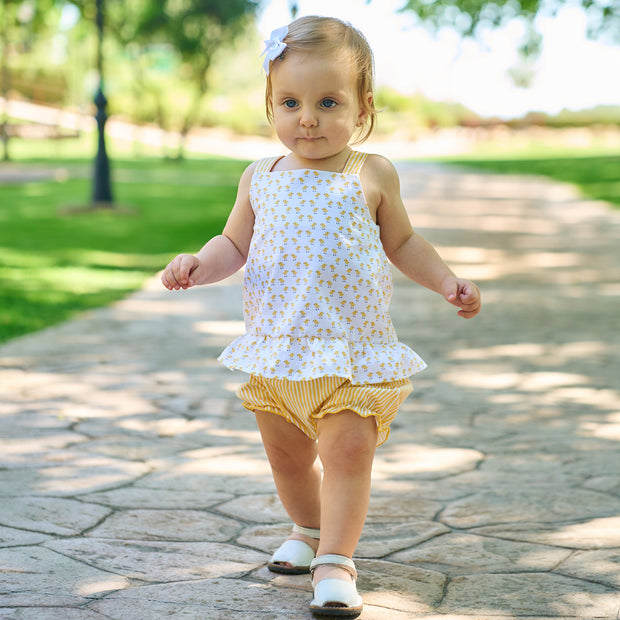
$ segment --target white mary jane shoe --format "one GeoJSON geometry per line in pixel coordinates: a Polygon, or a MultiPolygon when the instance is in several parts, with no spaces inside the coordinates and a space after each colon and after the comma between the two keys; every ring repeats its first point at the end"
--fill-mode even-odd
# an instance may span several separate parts
{"type": "MultiPolygon", "coordinates": [[[[292,540],[288,539],[275,551],[267,565],[269,570],[273,572],[285,574],[302,574],[309,573],[311,563],[315,556],[315,551],[306,543],[300,540],[292,540]]],[[[292,532],[307,536],[314,539],[320,539],[320,529],[307,528],[294,524],[292,532]]]]}
{"type": "Polygon", "coordinates": [[[329,554],[316,557],[311,563],[310,569],[312,573],[320,565],[332,565],[343,569],[350,573],[353,579],[349,581],[336,578],[325,578],[318,582],[314,588],[314,597],[310,605],[310,611],[317,616],[341,617],[352,618],[359,616],[363,608],[363,601],[357,590],[355,582],[357,575],[355,565],[351,559],[345,556],[333,554],[329,554]]]}

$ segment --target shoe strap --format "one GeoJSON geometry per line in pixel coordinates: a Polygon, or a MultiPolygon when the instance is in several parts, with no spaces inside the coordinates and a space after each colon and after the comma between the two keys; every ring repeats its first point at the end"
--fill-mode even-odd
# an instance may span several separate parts
{"type": "Polygon", "coordinates": [[[356,579],[357,577],[357,573],[355,565],[351,558],[342,555],[334,554],[325,554],[314,558],[310,565],[310,570],[312,574],[317,567],[321,565],[333,565],[342,568],[348,572],[356,579]]]}
{"type": "Polygon", "coordinates": [[[295,533],[307,536],[311,538],[319,540],[320,538],[320,529],[308,528],[294,524],[292,530],[295,533]]]}

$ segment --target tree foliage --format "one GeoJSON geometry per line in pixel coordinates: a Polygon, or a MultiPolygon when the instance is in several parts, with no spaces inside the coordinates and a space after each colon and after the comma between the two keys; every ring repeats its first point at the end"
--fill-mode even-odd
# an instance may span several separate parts
{"type": "MultiPolygon", "coordinates": [[[[184,111],[184,120],[180,128],[181,140],[178,156],[182,158],[185,139],[197,120],[202,100],[209,88],[208,75],[215,53],[220,47],[232,43],[248,26],[258,7],[258,0],[160,0],[105,0],[105,32],[116,40],[133,58],[136,86],[144,92],[148,90],[140,57],[145,55],[150,47],[164,47],[178,59],[176,63],[183,78],[193,86],[193,98],[184,111]]],[[[79,8],[85,18],[94,20],[94,0],[68,0],[79,8]]],[[[165,125],[165,119],[161,117],[160,124],[165,125]]]]}
{"type": "MultiPolygon", "coordinates": [[[[28,49],[37,33],[47,25],[54,0],[2,0],[0,8],[0,94],[5,102],[11,87],[11,73],[10,60],[12,55],[17,52],[21,52],[28,49]]],[[[3,160],[9,160],[9,141],[8,122],[5,103],[0,121],[0,139],[3,145],[3,160]]]]}
{"type": "Polygon", "coordinates": [[[518,50],[519,58],[517,65],[509,69],[508,73],[517,87],[528,87],[534,76],[532,66],[542,50],[543,37],[536,27],[535,18],[539,16],[555,16],[564,7],[582,7],[588,18],[588,33],[590,37],[607,40],[620,45],[620,0],[407,0],[401,11],[409,11],[415,13],[423,24],[437,30],[444,27],[452,28],[465,37],[475,37],[483,30],[498,28],[517,17],[525,21],[525,32],[518,50]]]}
{"type": "Polygon", "coordinates": [[[620,44],[620,0],[441,0],[407,0],[401,10],[414,12],[423,22],[436,28],[448,26],[467,36],[475,35],[480,28],[498,27],[517,17],[525,18],[531,25],[537,15],[556,15],[560,9],[568,6],[581,7],[585,10],[589,23],[589,32],[592,37],[603,37],[620,44]]]}
{"type": "Polygon", "coordinates": [[[248,21],[254,14],[259,3],[254,0],[180,0],[168,0],[148,2],[144,0],[146,8],[137,24],[136,33],[139,39],[171,44],[180,56],[185,74],[194,85],[194,98],[187,112],[181,131],[181,135],[183,140],[194,125],[198,116],[201,102],[208,89],[208,72],[215,53],[220,47],[233,41],[248,26],[248,21]]]}

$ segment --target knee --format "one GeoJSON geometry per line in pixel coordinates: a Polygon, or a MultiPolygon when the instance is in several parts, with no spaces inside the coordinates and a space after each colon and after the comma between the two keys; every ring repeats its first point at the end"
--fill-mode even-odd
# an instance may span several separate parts
{"type": "Polygon", "coordinates": [[[325,469],[333,468],[344,472],[357,472],[365,470],[372,465],[375,451],[377,434],[373,418],[372,425],[367,423],[355,428],[350,428],[340,434],[329,434],[319,438],[319,456],[325,469]]]}
{"type": "Polygon", "coordinates": [[[276,444],[269,444],[265,443],[264,446],[271,467],[274,472],[292,474],[306,470],[312,467],[316,459],[316,452],[312,450],[303,451],[301,450],[291,450],[288,446],[284,446],[276,444]]]}

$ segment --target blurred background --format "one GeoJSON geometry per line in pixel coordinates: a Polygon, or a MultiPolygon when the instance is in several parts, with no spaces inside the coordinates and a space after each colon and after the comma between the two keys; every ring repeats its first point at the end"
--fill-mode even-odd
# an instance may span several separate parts
{"type": "Polygon", "coordinates": [[[327,0],[1,0],[0,11],[0,341],[50,325],[82,309],[104,304],[135,289],[180,251],[194,251],[221,228],[235,195],[237,178],[249,160],[281,151],[265,118],[261,52],[271,30],[305,14],[331,15],[350,21],[364,32],[376,53],[376,98],[380,113],[377,131],[363,147],[396,158],[432,159],[514,173],[543,174],[574,183],[587,196],[620,205],[620,0],[327,0]]]}
{"type": "Polygon", "coordinates": [[[500,132],[503,141],[512,130],[537,129],[532,136],[575,145],[611,141],[617,144],[617,129],[620,122],[620,4],[611,0],[547,0],[491,2],[455,0],[433,2],[396,0],[259,0],[122,1],[118,0],[3,0],[0,12],[2,123],[4,144],[14,136],[26,139],[92,130],[93,100],[99,84],[97,10],[104,22],[102,53],[108,116],[127,125],[109,124],[111,134],[126,141],[172,149],[167,155],[182,155],[190,135],[195,137],[215,128],[243,136],[273,136],[264,114],[264,77],[258,57],[271,30],[297,15],[324,14],[346,19],[365,32],[376,55],[377,99],[382,111],[376,137],[408,142],[434,137],[410,150],[415,154],[461,151],[500,132]],[[590,131],[555,132],[546,130],[585,128],[590,131]]]}

